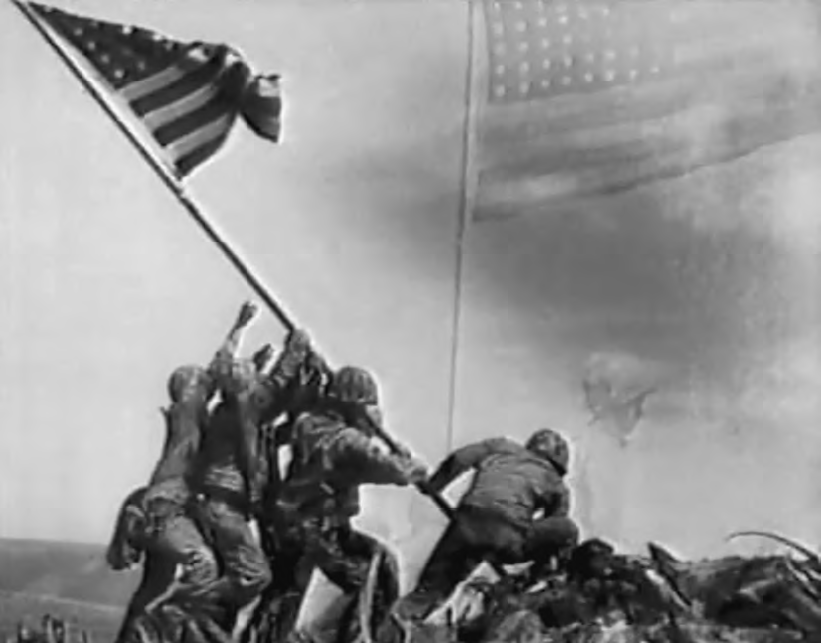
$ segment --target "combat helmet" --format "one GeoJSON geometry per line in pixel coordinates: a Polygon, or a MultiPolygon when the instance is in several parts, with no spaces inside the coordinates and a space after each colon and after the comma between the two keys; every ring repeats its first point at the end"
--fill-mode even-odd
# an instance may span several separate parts
{"type": "Polygon", "coordinates": [[[328,397],[347,404],[353,404],[366,406],[371,405],[375,406],[379,404],[378,387],[376,381],[372,374],[362,368],[351,366],[343,366],[333,375],[327,392],[328,397]]]}
{"type": "Polygon", "coordinates": [[[525,445],[527,449],[551,462],[562,476],[568,472],[570,454],[569,444],[566,439],[556,431],[548,428],[544,428],[533,433],[525,445]]]}
{"type": "Polygon", "coordinates": [[[216,388],[214,380],[209,374],[207,370],[195,365],[186,365],[176,368],[168,378],[167,385],[168,395],[172,402],[179,402],[193,394],[201,394],[207,399],[212,396],[216,388]]]}

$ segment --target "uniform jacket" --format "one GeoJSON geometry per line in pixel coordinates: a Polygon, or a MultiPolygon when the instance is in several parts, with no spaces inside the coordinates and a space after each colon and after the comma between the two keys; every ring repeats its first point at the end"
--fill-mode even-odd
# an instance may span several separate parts
{"type": "Polygon", "coordinates": [[[261,497],[266,470],[261,431],[263,424],[279,415],[287,408],[291,385],[308,353],[308,345],[300,343],[288,343],[269,374],[259,374],[247,360],[237,360],[226,354],[218,353],[211,368],[215,375],[223,398],[212,413],[202,439],[198,461],[197,483],[206,491],[220,490],[235,494],[237,498],[246,498],[251,504],[261,497]]]}
{"type": "Polygon", "coordinates": [[[569,491],[557,469],[551,463],[517,443],[507,438],[492,438],[460,448],[443,461],[428,483],[435,491],[440,492],[459,476],[471,469],[475,470],[475,476],[469,489],[460,502],[460,506],[476,508],[500,514],[510,521],[523,526],[529,525],[537,511],[542,510],[548,516],[567,516],[569,512],[569,491]]]}
{"type": "Polygon", "coordinates": [[[359,487],[364,484],[380,484],[407,485],[410,460],[385,453],[372,439],[356,428],[349,426],[337,412],[327,409],[304,413],[297,418],[292,428],[291,441],[293,455],[286,478],[282,483],[278,500],[279,509],[295,519],[322,516],[331,522],[345,522],[360,511],[359,487]]]}

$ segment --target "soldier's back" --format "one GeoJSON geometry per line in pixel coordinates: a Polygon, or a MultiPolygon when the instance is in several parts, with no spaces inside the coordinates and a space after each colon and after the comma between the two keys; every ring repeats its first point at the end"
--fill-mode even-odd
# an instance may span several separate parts
{"type": "Polygon", "coordinates": [[[479,465],[472,485],[462,501],[463,505],[485,508],[502,513],[511,520],[525,523],[529,522],[543,498],[562,489],[564,484],[560,476],[552,464],[523,447],[516,449],[507,449],[503,452],[489,456],[479,465]]]}

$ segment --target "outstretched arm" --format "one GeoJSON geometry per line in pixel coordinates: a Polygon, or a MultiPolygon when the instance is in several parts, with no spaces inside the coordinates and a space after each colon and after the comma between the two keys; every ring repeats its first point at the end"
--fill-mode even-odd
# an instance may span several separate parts
{"type": "MultiPolygon", "coordinates": [[[[252,500],[256,500],[260,491],[262,472],[259,448],[259,433],[260,427],[280,414],[286,408],[289,396],[287,391],[299,369],[305,360],[309,347],[309,341],[306,333],[297,330],[290,333],[286,341],[284,349],[277,360],[268,376],[256,378],[250,386],[239,384],[232,393],[236,396],[240,424],[242,431],[240,461],[252,500]]],[[[244,321],[241,313],[238,326],[244,321]]]]}
{"type": "Polygon", "coordinates": [[[238,362],[237,356],[245,333],[258,312],[257,306],[252,302],[246,300],[241,307],[237,317],[228,334],[209,365],[209,371],[215,379],[219,389],[235,398],[239,424],[242,432],[239,451],[240,467],[249,493],[253,496],[259,484],[258,441],[257,424],[250,392],[245,390],[242,373],[235,372],[238,362]]]}
{"type": "Polygon", "coordinates": [[[272,387],[285,388],[298,373],[300,368],[305,364],[311,352],[311,346],[310,339],[306,331],[299,329],[295,329],[286,337],[284,348],[276,360],[267,379],[272,387]]]}
{"type": "Polygon", "coordinates": [[[403,486],[417,482],[425,477],[424,467],[408,453],[394,455],[383,452],[375,442],[356,429],[348,428],[342,432],[329,450],[329,455],[339,469],[348,472],[360,484],[390,484],[403,486]]]}
{"type": "Polygon", "coordinates": [[[428,486],[434,491],[438,493],[442,491],[457,478],[469,470],[477,466],[486,458],[497,453],[505,453],[520,449],[519,445],[506,438],[493,438],[465,446],[455,451],[442,462],[428,482],[428,486]]]}

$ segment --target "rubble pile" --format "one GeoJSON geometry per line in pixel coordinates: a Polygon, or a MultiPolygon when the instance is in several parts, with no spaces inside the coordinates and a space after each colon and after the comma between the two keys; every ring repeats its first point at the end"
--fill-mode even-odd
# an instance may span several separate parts
{"type": "Polygon", "coordinates": [[[821,641],[821,559],[797,544],[793,546],[805,555],[800,561],[785,555],[749,558],[737,556],[691,562],[680,561],[658,544],[649,544],[647,556],[622,556],[603,540],[591,539],[577,547],[560,573],[511,575],[494,583],[484,580],[469,584],[460,603],[451,605],[443,625],[408,625],[394,621],[366,643],[445,643],[738,643],[783,643],[797,641],[821,641]],[[474,605],[469,616],[465,616],[466,603],[474,605]]]}
{"type": "MultiPolygon", "coordinates": [[[[350,621],[371,622],[375,574],[363,593],[356,614],[350,614],[331,637],[337,643],[821,643],[821,558],[800,545],[773,535],[803,555],[796,559],[787,554],[755,557],[732,556],[691,562],[679,560],[662,546],[650,543],[645,557],[618,554],[611,545],[597,538],[582,542],[557,570],[513,573],[495,582],[487,579],[469,581],[457,598],[426,622],[407,622],[395,617],[377,631],[351,627],[350,621]]],[[[174,643],[180,641],[230,643],[222,637],[201,629],[181,611],[173,620],[177,626],[141,631],[140,641],[174,643]]],[[[21,626],[10,643],[67,643],[78,638],[83,643],[90,639],[82,630],[69,637],[65,624],[46,615],[41,632],[21,626]]],[[[240,639],[257,643],[281,643],[262,631],[246,631],[240,639]]],[[[292,643],[320,643],[301,631],[284,637],[292,643]]]]}

